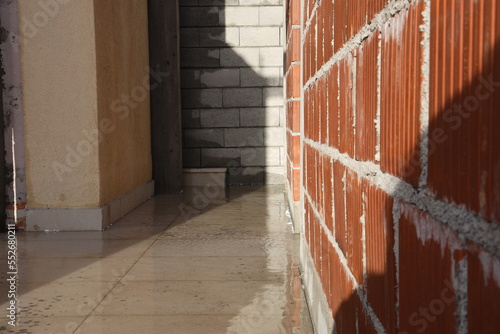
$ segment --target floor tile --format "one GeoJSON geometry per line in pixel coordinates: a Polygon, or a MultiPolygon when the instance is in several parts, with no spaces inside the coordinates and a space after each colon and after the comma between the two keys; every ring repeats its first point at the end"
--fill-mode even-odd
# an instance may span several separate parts
{"type": "Polygon", "coordinates": [[[148,257],[140,259],[138,263],[131,269],[127,276],[135,277],[131,280],[150,281],[181,280],[189,281],[194,280],[202,280],[206,281],[215,280],[224,280],[228,281],[237,280],[278,280],[282,279],[286,270],[286,259],[282,259],[278,262],[270,263],[267,257],[263,256],[257,257],[228,257],[203,256],[205,257],[148,257]]]}
{"type": "MultiPolygon", "coordinates": [[[[303,296],[298,263],[298,236],[291,233],[282,186],[252,187],[207,188],[193,187],[178,195],[161,195],[149,200],[104,231],[47,233],[43,232],[18,233],[19,272],[18,280],[19,326],[15,332],[0,324],[0,332],[12,333],[91,334],[166,333],[179,334],[202,333],[309,334],[313,333],[303,296]]],[[[0,295],[7,295],[8,287],[5,274],[0,274],[0,295]]],[[[0,259],[4,260],[7,253],[5,236],[0,236],[0,259]]],[[[5,309],[7,304],[1,299],[0,308],[5,309]]]]}
{"type": "Polygon", "coordinates": [[[242,312],[246,314],[259,314],[263,312],[271,314],[282,315],[285,310],[287,299],[284,284],[265,281],[168,281],[140,282],[130,281],[117,286],[118,296],[113,296],[104,300],[107,306],[102,312],[98,312],[92,315],[142,315],[173,314],[238,314],[242,312]],[[260,308],[260,304],[269,306],[264,310],[260,308]]]}
{"type": "MultiPolygon", "coordinates": [[[[287,331],[286,327],[292,327],[291,320],[287,318],[269,316],[257,317],[249,315],[171,315],[167,316],[93,316],[88,318],[80,329],[82,331],[78,334],[110,334],[109,329],[112,328],[118,333],[123,334],[135,334],[139,333],[156,334],[198,334],[202,333],[217,334],[277,334],[292,333],[292,331],[287,331]]],[[[307,332],[293,332],[297,333],[307,334],[307,332]]]]}
{"type": "MultiPolygon", "coordinates": [[[[19,261],[19,282],[84,282],[118,282],[132,267],[137,260],[136,258],[73,258],[64,257],[60,258],[30,258],[19,261]]],[[[6,277],[6,273],[2,272],[0,278],[3,281],[6,277]]]]}
{"type": "Polygon", "coordinates": [[[18,249],[20,258],[48,258],[75,257],[83,258],[88,257],[92,258],[115,257],[123,258],[140,257],[152,244],[155,240],[115,240],[98,239],[94,240],[53,240],[47,241],[35,240],[31,240],[24,242],[19,242],[18,249]]]}
{"type": "Polygon", "coordinates": [[[272,253],[278,253],[282,256],[287,253],[291,246],[289,240],[282,236],[277,236],[271,237],[267,236],[263,238],[240,239],[223,237],[219,238],[193,238],[189,239],[175,238],[161,238],[152,245],[145,254],[144,257],[157,256],[176,256],[180,257],[187,256],[267,256],[272,253]]]}
{"type": "Polygon", "coordinates": [[[82,324],[86,317],[75,317],[47,316],[45,317],[33,317],[29,318],[23,317],[18,320],[16,327],[12,327],[8,325],[0,325],[0,333],[11,334],[64,334],[73,333],[82,324]]]}
{"type": "MultiPolygon", "coordinates": [[[[18,291],[18,314],[19,318],[29,317],[62,316],[85,316],[91,313],[116,284],[111,282],[62,282],[40,283],[28,283],[24,282],[19,284],[18,291]]],[[[0,292],[6,296],[6,284],[2,282],[0,285],[0,292]]],[[[2,303],[0,309],[4,310],[7,306],[7,300],[2,299],[2,303]]]]}

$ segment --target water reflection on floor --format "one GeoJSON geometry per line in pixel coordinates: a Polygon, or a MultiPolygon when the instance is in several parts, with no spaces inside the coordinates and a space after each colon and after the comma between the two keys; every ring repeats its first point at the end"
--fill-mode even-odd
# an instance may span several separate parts
{"type": "MultiPolygon", "coordinates": [[[[19,271],[18,326],[14,329],[7,325],[7,317],[1,316],[0,332],[11,333],[145,334],[168,333],[177,334],[200,333],[261,333],[265,334],[312,333],[311,327],[302,294],[298,265],[298,237],[291,233],[282,187],[189,188],[181,195],[156,196],[103,232],[18,233],[19,271]]],[[[6,312],[7,298],[6,269],[0,272],[0,309],[6,312]]],[[[7,255],[6,237],[2,234],[2,263],[7,255]]]]}

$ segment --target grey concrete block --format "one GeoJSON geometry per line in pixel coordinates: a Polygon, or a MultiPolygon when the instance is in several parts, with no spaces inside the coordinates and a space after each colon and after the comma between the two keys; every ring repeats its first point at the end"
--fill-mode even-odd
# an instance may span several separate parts
{"type": "Polygon", "coordinates": [[[222,147],[224,140],[224,134],[222,129],[186,129],[183,131],[184,135],[184,148],[192,148],[197,147],[201,148],[206,147],[222,147]]]}
{"type": "Polygon", "coordinates": [[[198,109],[183,109],[182,112],[182,127],[183,129],[188,128],[199,128],[200,126],[200,110],[198,109]]]}
{"type": "Polygon", "coordinates": [[[219,67],[220,61],[220,56],[219,49],[209,48],[180,48],[180,63],[181,67],[186,68],[191,67],[200,68],[219,67]]]}
{"type": "MultiPolygon", "coordinates": [[[[239,0],[239,4],[242,5],[249,5],[268,6],[272,6],[282,4],[282,0],[239,0]]],[[[204,0],[199,0],[202,1],[204,0]]]]}
{"type": "Polygon", "coordinates": [[[264,129],[264,142],[265,146],[284,146],[285,144],[285,128],[283,127],[268,127],[264,129]]]}
{"type": "Polygon", "coordinates": [[[195,28],[180,28],[180,46],[183,47],[198,47],[200,46],[200,42],[199,29],[195,28]]]}
{"type": "Polygon", "coordinates": [[[264,128],[231,128],[229,129],[225,129],[225,136],[224,147],[247,147],[264,146],[264,128]]]}
{"type": "Polygon", "coordinates": [[[285,168],[283,167],[266,167],[265,170],[264,180],[264,184],[270,185],[272,184],[273,185],[284,184],[286,179],[285,168]]]}
{"type": "Polygon", "coordinates": [[[240,27],[240,46],[280,46],[280,27],[240,27]]]}
{"type": "Polygon", "coordinates": [[[179,6],[197,6],[198,4],[198,0],[179,0],[179,6]]]}
{"type": "Polygon", "coordinates": [[[229,127],[239,127],[239,109],[202,109],[200,112],[200,120],[202,128],[229,127]]]}
{"type": "Polygon", "coordinates": [[[214,6],[210,7],[179,7],[179,19],[180,27],[191,27],[214,26],[219,26],[219,7],[214,6]]]}
{"type": "Polygon", "coordinates": [[[252,68],[243,68],[240,70],[241,76],[241,87],[257,87],[276,86],[280,86],[281,84],[280,76],[281,68],[277,67],[265,67],[263,68],[256,67],[252,68]]]}
{"type": "Polygon", "coordinates": [[[259,8],[259,26],[282,26],[283,24],[284,10],[283,6],[263,6],[259,8]]]}
{"type": "Polygon", "coordinates": [[[201,156],[200,149],[183,149],[183,167],[192,168],[202,167],[201,166],[201,156]]]}
{"type": "Polygon", "coordinates": [[[270,107],[268,108],[244,108],[240,109],[240,124],[242,127],[261,126],[280,126],[280,112],[279,107],[270,107]]]}
{"type": "Polygon", "coordinates": [[[264,183],[264,167],[234,167],[233,168],[229,168],[228,173],[228,181],[229,185],[260,185],[264,183]]]}
{"type": "Polygon", "coordinates": [[[259,48],[224,48],[220,50],[220,65],[223,67],[246,67],[259,66],[259,48]]]}
{"type": "Polygon", "coordinates": [[[263,100],[263,93],[261,88],[223,88],[223,103],[224,107],[247,107],[262,106],[263,100]]]}
{"type": "Polygon", "coordinates": [[[219,24],[222,26],[255,26],[259,25],[259,7],[254,7],[236,6],[234,7],[227,7],[221,8],[219,18],[220,19],[219,24]]]}
{"type": "Polygon", "coordinates": [[[236,7],[239,3],[239,0],[200,0],[200,6],[208,6],[216,5],[223,6],[232,6],[236,5],[236,7]]]}
{"type": "Polygon", "coordinates": [[[234,68],[228,69],[220,69],[206,70],[202,70],[200,79],[202,87],[236,87],[240,86],[240,74],[239,70],[234,68]]]}
{"type": "Polygon", "coordinates": [[[222,28],[200,28],[200,45],[206,47],[220,47],[235,46],[239,46],[240,42],[239,29],[241,28],[231,27],[226,27],[222,28]]]}
{"type": "Polygon", "coordinates": [[[252,148],[241,148],[241,162],[242,166],[280,166],[280,152],[279,147],[256,147],[252,148]]]}
{"type": "Polygon", "coordinates": [[[260,66],[274,66],[283,67],[284,61],[284,49],[281,47],[263,47],[261,48],[260,49],[260,56],[259,63],[260,61],[260,66]]]}
{"type": "Polygon", "coordinates": [[[282,106],[283,104],[283,88],[281,87],[273,87],[271,88],[263,88],[263,97],[264,105],[267,106],[282,106]]]}
{"type": "Polygon", "coordinates": [[[181,93],[182,97],[182,108],[190,109],[195,108],[213,108],[222,107],[222,89],[183,89],[181,93]]]}
{"type": "Polygon", "coordinates": [[[201,87],[200,78],[200,70],[190,69],[184,69],[180,71],[181,87],[182,88],[197,88],[201,87]]]}
{"type": "Polygon", "coordinates": [[[208,149],[201,149],[201,167],[217,167],[236,166],[240,166],[240,150],[236,148],[224,148],[208,149]]]}

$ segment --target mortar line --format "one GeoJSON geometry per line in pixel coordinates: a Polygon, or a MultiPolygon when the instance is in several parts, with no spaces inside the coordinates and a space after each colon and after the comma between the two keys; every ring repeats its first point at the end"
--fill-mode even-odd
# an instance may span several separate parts
{"type": "MultiPolygon", "coordinates": [[[[369,316],[378,334],[386,334],[386,331],[377,315],[370,304],[367,299],[366,294],[363,290],[363,285],[361,285],[357,282],[348,265],[348,261],[339,246],[335,239],[327,227],[325,221],[321,216],[317,210],[314,205],[310,205],[313,212],[320,223],[320,225],[327,237],[329,241],[332,245],[350,281],[352,282],[354,291],[358,296],[363,305],[366,312],[369,316]]],[[[315,203],[307,192],[303,195],[308,199],[310,203],[315,203]]]]}
{"type": "Polygon", "coordinates": [[[346,167],[357,173],[360,178],[367,180],[378,187],[390,196],[416,206],[419,209],[429,214],[458,233],[465,236],[469,240],[475,243],[494,255],[498,260],[500,257],[500,245],[496,242],[500,237],[500,225],[488,221],[480,217],[474,212],[467,210],[465,206],[446,202],[435,197],[431,197],[424,192],[417,189],[412,185],[397,177],[382,171],[380,166],[372,162],[364,162],[355,160],[344,153],[340,153],[338,149],[330,147],[324,144],[320,144],[305,137],[304,142],[313,148],[339,162],[346,167]]]}
{"type": "Polygon", "coordinates": [[[163,232],[156,235],[156,236],[151,243],[130,267],[114,285],[109,290],[95,306],[92,310],[83,320],[78,326],[73,333],[79,333],[83,324],[93,315],[103,302],[121,282],[123,282],[125,278],[137,264],[151,248],[159,239],[161,235],[164,232],[179,218],[182,212],[180,209],[177,214],[165,228],[163,232]]]}
{"type": "Polygon", "coordinates": [[[429,151],[428,146],[429,141],[430,97],[430,52],[431,44],[430,40],[431,22],[431,7],[430,0],[424,0],[425,8],[421,15],[423,16],[423,25],[419,28],[423,33],[423,39],[421,42],[422,48],[422,57],[421,74],[422,78],[421,91],[420,127],[420,133],[421,137],[420,148],[420,156],[421,174],[419,180],[419,186],[421,190],[427,188],[429,151]]]}
{"type": "Polygon", "coordinates": [[[336,53],[325,63],[322,66],[304,85],[304,89],[306,90],[316,81],[321,77],[334,65],[344,58],[354,50],[360,46],[362,42],[372,35],[376,30],[381,28],[385,24],[394,16],[403,10],[409,8],[411,4],[410,0],[395,0],[387,5],[382,11],[375,15],[374,19],[368,24],[362,27],[357,34],[352,37],[349,41],[345,43],[343,47],[336,53]]]}

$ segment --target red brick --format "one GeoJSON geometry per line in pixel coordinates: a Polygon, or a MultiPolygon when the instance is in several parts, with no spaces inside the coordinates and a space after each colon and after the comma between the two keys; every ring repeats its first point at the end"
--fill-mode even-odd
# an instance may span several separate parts
{"type": "Polygon", "coordinates": [[[293,88],[292,93],[294,98],[300,98],[301,93],[300,78],[300,70],[301,70],[299,65],[294,65],[292,69],[293,75],[293,88]]]}
{"type": "Polygon", "coordinates": [[[296,25],[300,25],[300,0],[291,0],[290,17],[291,24],[296,25]]]}
{"type": "Polygon", "coordinates": [[[361,28],[366,24],[366,19],[367,11],[366,7],[368,1],[364,0],[350,0],[348,6],[349,16],[350,20],[348,22],[348,39],[349,39],[356,35],[361,28]]]}
{"type": "Polygon", "coordinates": [[[316,29],[317,33],[316,38],[317,61],[316,66],[316,71],[318,71],[324,63],[324,55],[323,51],[324,39],[324,19],[323,2],[320,2],[319,6],[316,12],[316,17],[315,19],[317,27],[316,29]]]}
{"type": "Polygon", "coordinates": [[[314,224],[314,250],[315,268],[319,271],[320,271],[321,265],[321,232],[322,228],[321,228],[319,219],[313,211],[312,216],[312,217],[314,224]]]}
{"type": "Polygon", "coordinates": [[[366,161],[375,161],[375,157],[377,141],[376,121],[377,111],[377,66],[378,44],[378,32],[375,32],[371,37],[366,40],[358,51],[357,62],[357,76],[356,109],[356,159],[366,161]]]}
{"type": "Polygon", "coordinates": [[[477,333],[492,334],[497,333],[500,328],[500,261],[481,249],[471,244],[469,247],[468,266],[468,319],[469,333],[477,333]]]}
{"type": "Polygon", "coordinates": [[[300,199],[300,185],[301,187],[300,180],[300,170],[296,169],[293,169],[293,195],[294,201],[299,201],[300,199]]]}
{"type": "Polygon", "coordinates": [[[317,209],[319,213],[321,218],[324,218],[324,206],[323,208],[324,201],[323,196],[324,198],[324,186],[323,175],[324,177],[323,168],[323,156],[322,154],[318,152],[317,159],[317,168],[316,181],[318,185],[318,190],[317,195],[318,193],[317,202],[317,209]]]}
{"type": "Polygon", "coordinates": [[[333,183],[334,191],[335,222],[335,238],[341,250],[345,254],[343,255],[347,254],[347,243],[346,236],[347,230],[346,226],[345,195],[344,189],[345,185],[343,180],[344,176],[346,170],[344,166],[338,162],[334,162],[334,185],[333,183]]]}
{"type": "Polygon", "coordinates": [[[337,314],[339,314],[342,303],[340,281],[341,264],[336,252],[332,244],[329,244],[329,253],[330,259],[329,263],[330,267],[330,286],[329,305],[332,312],[332,317],[336,318],[337,314]]]}
{"type": "Polygon", "coordinates": [[[456,310],[456,292],[452,284],[453,280],[452,273],[458,268],[453,268],[464,256],[463,246],[455,232],[427,214],[408,204],[402,204],[399,225],[400,237],[399,248],[400,276],[399,280],[400,292],[400,330],[412,333],[419,332],[451,334],[456,332],[456,320],[454,314],[456,310]]]}
{"type": "Polygon", "coordinates": [[[363,216],[362,193],[362,184],[359,180],[356,173],[353,172],[349,169],[347,169],[346,180],[346,203],[347,225],[347,255],[348,265],[358,284],[363,285],[363,228],[361,218],[363,216]]]}
{"type": "Polygon", "coordinates": [[[332,12],[333,14],[333,0],[323,0],[324,5],[323,10],[325,11],[324,22],[324,45],[323,43],[324,51],[324,59],[326,63],[332,56],[333,54],[333,17],[332,12]]]}
{"type": "Polygon", "coordinates": [[[327,131],[328,129],[328,125],[327,118],[328,114],[327,107],[327,92],[326,79],[327,78],[323,77],[318,80],[319,82],[319,92],[320,109],[318,117],[320,117],[320,137],[319,139],[321,144],[327,144],[328,135],[327,131]]]}
{"type": "Polygon", "coordinates": [[[316,82],[313,88],[313,112],[312,116],[313,128],[312,139],[317,142],[319,142],[319,120],[320,122],[319,113],[319,109],[320,97],[318,91],[318,82],[316,82]]]}
{"type": "Polygon", "coordinates": [[[347,153],[350,157],[354,157],[354,124],[353,91],[353,71],[352,71],[354,64],[352,55],[349,55],[340,62],[339,69],[339,83],[340,117],[339,121],[340,131],[340,138],[339,149],[341,153],[347,153]]]}
{"type": "Polygon", "coordinates": [[[381,168],[385,171],[403,179],[417,187],[421,173],[420,154],[420,113],[421,107],[420,103],[422,78],[421,73],[421,61],[422,57],[420,44],[423,37],[420,28],[422,22],[423,0],[411,5],[409,11],[403,11],[387,23],[382,30],[382,60],[381,125],[381,168]]]}
{"type": "Polygon", "coordinates": [[[332,159],[327,156],[323,156],[323,169],[324,177],[323,175],[324,185],[324,201],[325,219],[325,223],[329,230],[333,233],[333,173],[332,166],[333,168],[333,163],[332,159]]]}
{"type": "Polygon", "coordinates": [[[292,55],[291,60],[294,61],[300,61],[300,29],[296,28],[298,29],[293,29],[292,34],[292,55]]]}
{"type": "Polygon", "coordinates": [[[333,2],[334,24],[333,26],[334,30],[334,53],[338,52],[344,45],[348,40],[348,19],[349,21],[348,12],[348,1],[344,0],[337,0],[333,2]]]}
{"type": "Polygon", "coordinates": [[[368,21],[371,21],[375,15],[376,14],[380,12],[385,6],[387,4],[388,0],[370,0],[367,4],[368,21]]]}
{"type": "Polygon", "coordinates": [[[300,102],[298,101],[294,101],[290,104],[292,104],[292,120],[293,120],[290,128],[293,132],[298,133],[300,132],[300,102]]]}
{"type": "Polygon", "coordinates": [[[292,137],[292,155],[293,167],[300,167],[300,137],[299,135],[295,135],[293,136],[292,137]]]}
{"type": "Polygon", "coordinates": [[[330,243],[327,235],[323,229],[321,229],[321,239],[322,237],[321,246],[321,282],[326,296],[329,296],[330,292],[330,268],[329,264],[330,260],[329,247],[330,243]]]}
{"type": "Polygon", "coordinates": [[[317,51],[318,53],[317,44],[317,34],[316,36],[317,28],[317,18],[316,16],[312,19],[311,24],[309,29],[311,38],[311,53],[310,57],[311,63],[311,71],[310,76],[314,76],[317,70],[317,51]]]}
{"type": "Polygon", "coordinates": [[[328,100],[328,132],[329,138],[328,140],[329,146],[337,148],[339,147],[339,138],[340,134],[338,130],[339,124],[339,117],[338,96],[339,92],[338,85],[338,66],[334,65],[327,74],[328,100]]]}
{"type": "Polygon", "coordinates": [[[310,89],[304,91],[304,97],[303,95],[304,103],[304,135],[306,138],[310,138],[310,118],[311,114],[310,93],[310,89]]]}
{"type": "Polygon", "coordinates": [[[367,279],[366,283],[367,299],[388,333],[392,333],[396,332],[397,325],[396,320],[396,303],[397,299],[396,290],[397,283],[396,276],[396,264],[394,250],[394,241],[393,210],[394,200],[390,196],[375,186],[371,185],[369,181],[364,181],[365,206],[366,214],[365,218],[366,234],[366,251],[367,279]]]}
{"type": "Polygon", "coordinates": [[[432,3],[432,18],[430,78],[429,171],[429,189],[440,199],[464,206],[488,220],[500,222],[500,156],[498,152],[500,116],[498,109],[500,102],[500,94],[484,82],[491,80],[495,82],[500,81],[500,65],[498,61],[500,54],[499,42],[500,38],[500,7],[496,1],[464,1],[459,5],[449,0],[432,3]]]}
{"type": "Polygon", "coordinates": [[[346,333],[356,333],[355,326],[355,321],[356,317],[355,312],[355,292],[353,284],[349,279],[345,270],[339,259],[335,250],[331,246],[330,251],[330,306],[338,334],[346,333]]]}

